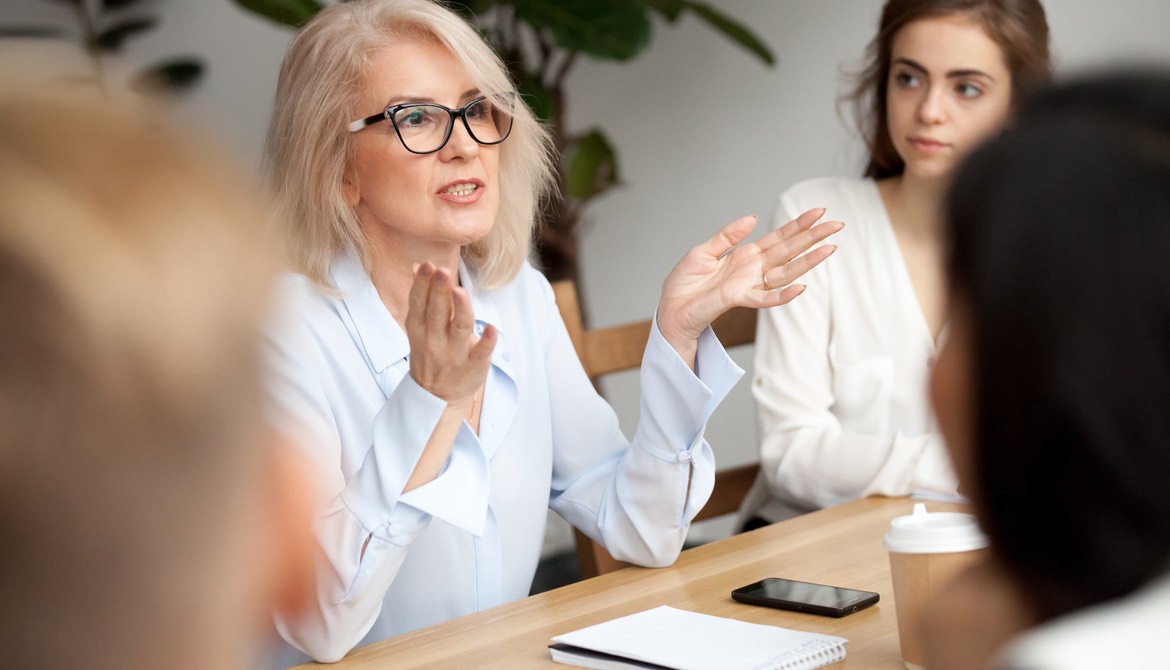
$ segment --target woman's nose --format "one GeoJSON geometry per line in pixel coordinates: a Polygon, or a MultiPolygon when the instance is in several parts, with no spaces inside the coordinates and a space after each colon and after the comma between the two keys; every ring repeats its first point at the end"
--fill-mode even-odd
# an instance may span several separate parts
{"type": "Polygon", "coordinates": [[[931,87],[926,92],[918,107],[918,112],[919,120],[923,123],[932,125],[942,122],[946,117],[944,94],[943,89],[936,87],[931,87]]]}
{"type": "Polygon", "coordinates": [[[470,158],[478,154],[479,144],[471,135],[466,126],[461,119],[454,120],[452,131],[447,143],[440,152],[441,156],[446,160],[457,158],[470,158]]]}

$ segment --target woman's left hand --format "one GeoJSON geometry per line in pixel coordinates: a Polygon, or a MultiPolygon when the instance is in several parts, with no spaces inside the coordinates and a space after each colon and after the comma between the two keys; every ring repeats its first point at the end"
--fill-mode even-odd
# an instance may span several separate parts
{"type": "Polygon", "coordinates": [[[720,315],[733,307],[768,308],[785,304],[800,294],[805,286],[791,283],[833,253],[837,247],[828,244],[808,250],[843,227],[843,222],[831,221],[815,224],[826,210],[819,208],[807,212],[754,242],[740,244],[754,229],[758,219],[754,216],[743,217],[730,223],[709,240],[690,250],[674,268],[665,280],[657,314],[658,326],[664,337],[686,361],[693,363],[697,337],[720,315]]]}

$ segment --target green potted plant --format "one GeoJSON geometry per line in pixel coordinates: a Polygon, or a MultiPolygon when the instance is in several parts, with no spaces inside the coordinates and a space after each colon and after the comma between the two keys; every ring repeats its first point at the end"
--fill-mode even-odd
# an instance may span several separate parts
{"type": "MultiPolygon", "coordinates": [[[[571,135],[565,122],[566,98],[565,83],[579,57],[621,61],[631,60],[649,46],[652,34],[652,17],[656,14],[673,24],[685,13],[691,13],[771,67],[776,60],[769,47],[749,29],[705,3],[688,0],[447,0],[445,4],[475,23],[503,59],[524,98],[542,120],[548,123],[561,159],[558,173],[560,197],[550,202],[543,215],[539,246],[542,269],[550,279],[578,278],[576,231],[585,205],[620,182],[618,153],[602,129],[596,127],[571,135]]],[[[316,0],[235,0],[240,6],[285,25],[299,28],[324,7],[316,0]]]]}
{"type": "MultiPolygon", "coordinates": [[[[126,40],[154,28],[158,23],[158,19],[146,12],[140,5],[147,4],[140,0],[102,0],[96,3],[83,0],[46,0],[50,4],[59,5],[71,15],[76,28],[71,29],[58,24],[46,25],[0,25],[0,38],[77,40],[93,66],[92,76],[81,77],[84,83],[92,83],[103,89],[109,87],[105,59],[120,52],[126,40]]],[[[193,86],[203,74],[203,65],[198,59],[186,56],[178,56],[162,61],[134,74],[129,86],[141,92],[180,92],[193,86]]]]}

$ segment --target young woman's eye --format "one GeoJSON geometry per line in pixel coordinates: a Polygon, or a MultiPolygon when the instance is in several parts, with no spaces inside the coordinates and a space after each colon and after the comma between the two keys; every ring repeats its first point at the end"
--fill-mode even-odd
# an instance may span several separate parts
{"type": "Polygon", "coordinates": [[[908,72],[899,72],[894,75],[895,83],[901,88],[911,88],[917,86],[919,83],[919,77],[915,74],[908,72]]]}
{"type": "Polygon", "coordinates": [[[965,98],[973,98],[981,96],[984,91],[979,86],[969,83],[959,83],[955,88],[956,93],[965,98]]]}

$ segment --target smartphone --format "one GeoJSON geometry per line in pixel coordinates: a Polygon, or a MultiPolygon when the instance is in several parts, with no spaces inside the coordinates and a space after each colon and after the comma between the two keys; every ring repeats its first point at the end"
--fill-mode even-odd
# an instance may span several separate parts
{"type": "Polygon", "coordinates": [[[767,578],[732,591],[732,598],[739,602],[834,617],[842,617],[879,602],[879,593],[779,578],[767,578]]]}

